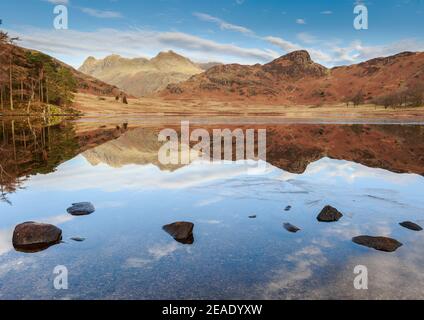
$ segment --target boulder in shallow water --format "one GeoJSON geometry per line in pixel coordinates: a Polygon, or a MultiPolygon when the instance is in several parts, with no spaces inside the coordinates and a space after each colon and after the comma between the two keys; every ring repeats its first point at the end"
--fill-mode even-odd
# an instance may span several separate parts
{"type": "Polygon", "coordinates": [[[193,244],[194,242],[194,238],[193,234],[194,224],[189,222],[177,222],[163,226],[163,230],[167,232],[169,234],[177,241],[183,244],[193,244]]]}
{"type": "Polygon", "coordinates": [[[83,202],[79,203],[76,203],[72,204],[72,206],[67,209],[67,212],[72,215],[77,216],[81,216],[88,215],[94,212],[95,210],[94,205],[89,202],[83,202]]]}
{"type": "Polygon", "coordinates": [[[353,242],[360,245],[375,249],[376,250],[387,252],[393,252],[403,245],[403,244],[396,240],[391,238],[383,237],[361,236],[359,236],[352,239],[353,242]]]}
{"type": "Polygon", "coordinates": [[[415,231],[422,231],[423,229],[422,227],[417,224],[414,223],[409,221],[405,221],[405,222],[400,223],[401,226],[408,229],[415,231]]]}
{"type": "Polygon", "coordinates": [[[18,251],[29,252],[36,252],[44,250],[53,245],[57,244],[61,241],[62,237],[62,230],[53,225],[33,222],[26,222],[16,226],[14,231],[12,240],[14,248],[18,251]]]}
{"type": "Polygon", "coordinates": [[[323,209],[320,213],[317,218],[318,221],[323,222],[335,222],[339,220],[343,217],[343,214],[338,211],[338,210],[331,206],[327,206],[323,208],[323,209]]]}
{"type": "Polygon", "coordinates": [[[283,225],[286,230],[292,233],[296,233],[301,230],[297,227],[289,223],[284,223],[284,225],[283,225]]]}

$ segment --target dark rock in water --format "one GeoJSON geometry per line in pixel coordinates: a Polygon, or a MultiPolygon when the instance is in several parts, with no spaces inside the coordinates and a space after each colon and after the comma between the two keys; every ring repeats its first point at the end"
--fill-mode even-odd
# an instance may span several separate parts
{"type": "Polygon", "coordinates": [[[189,222],[177,222],[163,226],[163,230],[165,231],[169,234],[177,241],[183,244],[192,244],[194,243],[194,239],[193,232],[194,224],[189,222]]]}
{"type": "Polygon", "coordinates": [[[290,211],[292,208],[292,206],[287,206],[285,209],[285,211],[290,211]]]}
{"type": "Polygon", "coordinates": [[[62,230],[53,225],[33,222],[26,222],[16,226],[14,231],[12,240],[14,248],[18,251],[27,252],[36,252],[44,250],[53,245],[57,244],[61,241],[62,237],[62,230]]]}
{"type": "Polygon", "coordinates": [[[72,204],[72,207],[68,208],[67,211],[70,214],[76,216],[81,216],[88,215],[94,212],[95,210],[94,205],[88,202],[82,202],[80,203],[76,203],[72,204]]]}
{"type": "Polygon", "coordinates": [[[400,223],[401,226],[408,229],[415,231],[422,231],[423,229],[422,227],[414,223],[409,221],[405,221],[405,222],[400,223]]]}
{"type": "Polygon", "coordinates": [[[335,222],[339,220],[343,217],[343,214],[333,207],[329,206],[326,206],[317,217],[317,220],[321,222],[335,222]]]}
{"type": "Polygon", "coordinates": [[[289,223],[284,223],[284,228],[288,231],[294,233],[296,233],[301,230],[302,229],[300,229],[297,227],[289,223]]]}
{"type": "Polygon", "coordinates": [[[388,252],[393,252],[403,245],[403,244],[396,240],[391,238],[383,237],[361,236],[360,236],[353,238],[352,241],[357,244],[371,248],[381,251],[388,252]]]}
{"type": "Polygon", "coordinates": [[[248,217],[251,219],[256,219],[257,217],[257,215],[252,215],[248,217]]]}
{"type": "Polygon", "coordinates": [[[78,242],[82,242],[86,240],[85,238],[79,237],[72,237],[71,240],[78,242]]]}

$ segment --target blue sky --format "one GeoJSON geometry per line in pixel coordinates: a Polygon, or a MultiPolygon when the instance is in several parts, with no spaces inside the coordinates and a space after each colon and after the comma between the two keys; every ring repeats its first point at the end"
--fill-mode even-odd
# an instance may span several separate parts
{"type": "Polygon", "coordinates": [[[234,62],[250,64],[267,62],[293,50],[307,49],[315,60],[327,66],[357,63],[374,57],[394,54],[405,50],[424,51],[424,0],[325,0],[321,1],[311,0],[213,0],[148,0],[21,0],[21,1],[0,1],[1,28],[21,38],[21,45],[43,51],[77,67],[90,55],[100,58],[113,53],[129,57],[143,56],[151,57],[164,50],[173,50],[197,61],[209,61],[234,62]],[[358,3],[364,3],[369,11],[369,30],[356,30],[353,26],[353,8],[358,3]],[[55,30],[53,26],[53,7],[62,3],[69,9],[69,30],[55,30]]]}

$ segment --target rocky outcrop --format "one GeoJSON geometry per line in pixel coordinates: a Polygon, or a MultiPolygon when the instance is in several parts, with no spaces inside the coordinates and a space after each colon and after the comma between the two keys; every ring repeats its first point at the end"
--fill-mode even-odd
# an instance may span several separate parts
{"type": "Polygon", "coordinates": [[[278,78],[285,78],[296,79],[303,78],[309,76],[318,78],[323,77],[328,74],[328,69],[321,65],[313,62],[308,52],[304,50],[295,51],[277,59],[263,66],[263,70],[272,74],[278,78]]]}
{"type": "Polygon", "coordinates": [[[393,252],[400,248],[403,244],[396,240],[391,238],[383,237],[361,236],[359,236],[352,239],[353,242],[360,245],[375,249],[376,250],[387,252],[393,252]]]}
{"type": "Polygon", "coordinates": [[[62,230],[53,225],[33,222],[26,222],[16,226],[14,230],[12,242],[15,249],[19,251],[26,252],[36,252],[44,250],[51,246],[56,244],[60,242],[62,238],[62,230]]]}

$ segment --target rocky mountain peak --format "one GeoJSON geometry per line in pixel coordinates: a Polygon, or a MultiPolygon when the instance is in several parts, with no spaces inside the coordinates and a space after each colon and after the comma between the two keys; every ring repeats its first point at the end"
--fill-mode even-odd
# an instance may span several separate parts
{"type": "Polygon", "coordinates": [[[321,65],[314,62],[311,58],[310,54],[305,50],[298,50],[287,54],[265,65],[264,64],[264,69],[268,72],[272,73],[276,75],[284,76],[288,76],[292,78],[298,78],[302,77],[306,75],[316,77],[321,77],[326,75],[328,71],[325,67],[321,65]]]}

